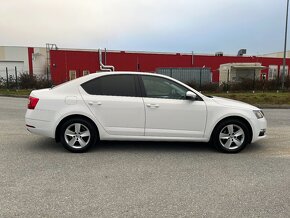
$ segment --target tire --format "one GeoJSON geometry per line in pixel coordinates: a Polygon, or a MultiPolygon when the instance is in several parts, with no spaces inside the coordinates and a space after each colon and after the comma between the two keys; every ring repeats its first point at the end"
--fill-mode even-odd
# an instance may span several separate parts
{"type": "Polygon", "coordinates": [[[212,143],[218,150],[223,152],[226,153],[237,153],[244,149],[250,141],[250,132],[246,124],[243,122],[239,120],[232,119],[228,119],[228,120],[223,121],[217,125],[213,132],[212,143]]]}
{"type": "Polygon", "coordinates": [[[94,125],[89,121],[85,119],[81,118],[74,118],[67,121],[61,126],[60,131],[60,140],[65,149],[75,153],[79,153],[87,151],[91,146],[95,144],[98,138],[98,134],[96,129],[94,125]]]}

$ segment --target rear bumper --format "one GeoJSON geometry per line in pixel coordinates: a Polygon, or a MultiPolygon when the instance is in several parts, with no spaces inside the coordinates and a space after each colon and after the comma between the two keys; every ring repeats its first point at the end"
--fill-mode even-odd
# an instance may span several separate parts
{"type": "Polygon", "coordinates": [[[27,130],[32,133],[40,135],[49,137],[54,138],[54,134],[53,134],[51,122],[39,120],[37,120],[26,118],[25,121],[27,130]]]}

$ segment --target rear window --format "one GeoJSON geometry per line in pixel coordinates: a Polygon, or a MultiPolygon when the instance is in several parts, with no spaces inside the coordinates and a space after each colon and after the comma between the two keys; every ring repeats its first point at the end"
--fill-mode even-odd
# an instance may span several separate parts
{"type": "Polygon", "coordinates": [[[134,75],[109,75],[107,76],[103,76],[89,81],[81,85],[85,91],[89,94],[94,95],[100,95],[119,96],[130,96],[134,97],[137,96],[135,84],[135,79],[134,75]]]}

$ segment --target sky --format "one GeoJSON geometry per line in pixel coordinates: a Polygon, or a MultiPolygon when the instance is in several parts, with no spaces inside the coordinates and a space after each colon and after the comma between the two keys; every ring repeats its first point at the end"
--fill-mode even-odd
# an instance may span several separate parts
{"type": "Polygon", "coordinates": [[[45,46],[45,43],[54,43],[60,48],[70,48],[91,49],[106,48],[112,50],[181,52],[207,53],[214,53],[220,50],[226,54],[236,54],[240,48],[246,48],[249,55],[259,55],[283,50],[286,7],[286,0],[1,0],[0,15],[0,46],[45,46]]]}

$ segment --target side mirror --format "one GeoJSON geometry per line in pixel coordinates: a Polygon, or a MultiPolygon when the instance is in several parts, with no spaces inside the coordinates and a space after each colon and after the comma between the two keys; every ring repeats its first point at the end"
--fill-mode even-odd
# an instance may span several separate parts
{"type": "Polygon", "coordinates": [[[186,94],[186,99],[193,100],[195,100],[197,96],[196,94],[191,91],[187,91],[186,94]]]}

